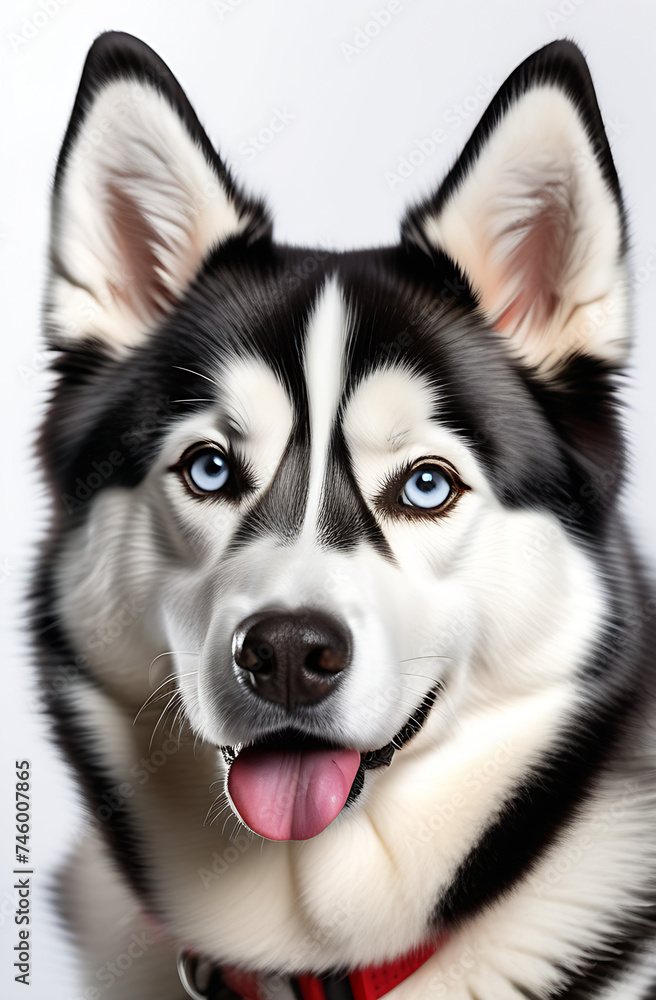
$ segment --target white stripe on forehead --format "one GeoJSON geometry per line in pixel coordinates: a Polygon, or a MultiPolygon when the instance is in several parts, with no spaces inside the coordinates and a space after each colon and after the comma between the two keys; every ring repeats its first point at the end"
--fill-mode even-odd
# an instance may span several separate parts
{"type": "Polygon", "coordinates": [[[346,312],[340,289],[335,278],[330,278],[319,296],[308,326],[305,354],[305,372],[308,396],[311,441],[308,497],[303,534],[313,533],[316,526],[327,460],[335,418],[343,387],[343,361],[346,331],[346,312]]]}

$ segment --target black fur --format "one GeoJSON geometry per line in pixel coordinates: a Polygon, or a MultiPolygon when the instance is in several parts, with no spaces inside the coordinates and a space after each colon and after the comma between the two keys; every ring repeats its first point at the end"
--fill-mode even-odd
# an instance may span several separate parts
{"type": "Polygon", "coordinates": [[[514,103],[526,92],[538,86],[552,85],[564,92],[572,99],[583,121],[595,155],[600,165],[604,179],[611,189],[620,209],[623,243],[622,250],[626,249],[626,221],[619,182],[589,70],[583,55],[576,45],[566,40],[559,40],[545,46],[525,60],[504,82],[485,112],[454,166],[441,185],[435,195],[407,214],[403,229],[404,237],[425,246],[425,241],[421,235],[421,222],[428,213],[437,213],[461,183],[482,152],[492,132],[514,103]]]}
{"type": "MultiPolygon", "coordinates": [[[[288,545],[300,531],[306,506],[309,471],[308,403],[303,373],[305,326],[324,282],[335,274],[344,292],[351,320],[344,401],[334,431],[332,455],[320,518],[320,542],[326,547],[349,551],[363,539],[393,560],[387,541],[359,491],[340,422],[346,401],[366,374],[391,362],[440,382],[440,420],[466,440],[482,462],[499,501],[509,507],[551,511],[615,584],[616,617],[582,675],[591,692],[590,706],[562,731],[560,747],[545,755],[486,830],[437,901],[433,925],[454,928],[514,887],[590,794],[600,773],[617,757],[652,682],[653,624],[644,618],[625,628],[633,609],[646,606],[651,596],[629,545],[616,529],[624,456],[615,403],[617,381],[614,367],[581,354],[567,358],[549,379],[512,359],[500,337],[490,327],[466,278],[448,257],[427,247],[418,235],[422,219],[445,203],[482,151],[495,124],[526,89],[548,81],[570,93],[583,117],[603,174],[621,209],[621,195],[587,68],[577,48],[566,42],[553,43],[521,65],[500,90],[438,194],[408,215],[399,246],[339,255],[275,245],[265,208],[238,193],[171,72],[146,46],[127,35],[102,35],[89,54],[55,176],[55,208],[71,150],[95,94],[107,81],[126,76],[155,86],[171,104],[242,212],[254,213],[249,229],[210,254],[186,295],[141,344],[118,358],[92,339],[63,348],[54,365],[58,378],[40,441],[56,510],[52,544],[45,546],[34,589],[35,631],[43,685],[49,691],[59,670],[72,664],[85,683],[94,683],[56,620],[53,575],[62,539],[81,524],[100,492],[118,486],[133,488],[142,481],[168,428],[182,417],[215,403],[207,379],[217,376],[230,357],[252,355],[263,359],[279,375],[294,405],[294,429],[270,488],[241,522],[231,546],[244,547],[265,533],[288,545]],[[308,275],[300,267],[310,255],[316,265],[308,275]]],[[[103,806],[109,783],[97,734],[91,733],[65,693],[47,700],[57,737],[84,784],[92,812],[103,806]]],[[[103,827],[133,886],[149,902],[147,849],[137,841],[126,802],[114,810],[103,827]]],[[[613,946],[622,954],[605,968],[605,979],[620,973],[652,926],[639,921],[656,903],[651,885],[635,920],[618,927],[613,946]]],[[[573,999],[596,996],[598,973],[592,960],[560,995],[573,999]]]]}

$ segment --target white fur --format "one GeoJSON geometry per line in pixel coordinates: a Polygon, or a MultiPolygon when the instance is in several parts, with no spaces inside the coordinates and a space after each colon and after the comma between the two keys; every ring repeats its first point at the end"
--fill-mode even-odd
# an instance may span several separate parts
{"type": "Polygon", "coordinates": [[[60,874],[65,894],[76,901],[67,914],[80,951],[80,992],[70,993],[71,998],[120,995],[121,1000],[143,1000],[152,996],[160,1000],[181,1000],[181,989],[175,966],[175,952],[167,936],[154,920],[146,915],[108,853],[101,836],[100,828],[88,829],[76,845],[66,866],[60,874]]]}
{"type": "Polygon", "coordinates": [[[74,339],[96,335],[118,350],[139,342],[189,285],[209,250],[245,227],[249,217],[241,217],[200,149],[191,138],[177,113],[152,87],[132,81],[116,81],[104,87],[97,96],[70,151],[56,208],[53,241],[54,266],[48,295],[47,320],[59,338],[74,339]],[[119,241],[110,190],[118,190],[132,202],[133,227],[145,222],[153,236],[145,242],[126,225],[119,241]],[[148,253],[153,253],[156,267],[148,272],[148,253]],[[123,239],[131,246],[127,255],[123,239]]]}
{"type": "MultiPolygon", "coordinates": [[[[262,362],[234,357],[223,372],[205,372],[210,407],[169,427],[154,465],[136,489],[106,488],[91,504],[87,519],[65,542],[57,580],[62,626],[87,661],[69,676],[63,696],[77,709],[147,851],[148,885],[163,926],[144,970],[169,968],[165,984],[138,971],[125,982],[124,997],[176,996],[171,956],[183,944],[216,960],[284,973],[380,963],[405,952],[420,941],[442,889],[543,751],[561,746],[569,716],[581,705],[580,667],[609,614],[606,585],[586,551],[544,510],[512,510],[498,501],[483,467],[459,433],[439,423],[440,385],[394,365],[365,377],[349,400],[342,425],[357,484],[395,558],[389,561],[364,541],[352,550],[327,550],[316,535],[332,429],[341,399],[347,318],[338,282],[328,281],[308,322],[305,359],[311,433],[309,499],[303,531],[293,542],[269,531],[233,550],[229,545],[242,516],[265,496],[283,457],[296,414],[281,382],[262,362]],[[216,745],[240,743],[253,717],[226,707],[240,679],[233,662],[233,634],[245,617],[263,610],[306,606],[337,614],[353,633],[353,661],[322,722],[324,737],[367,751],[389,742],[432,687],[441,692],[421,732],[383,769],[367,774],[363,795],[318,836],[307,842],[272,843],[243,831],[224,797],[225,762],[216,745]],[[419,520],[382,513],[375,500],[392,475],[428,456],[449,462],[469,488],[444,518],[419,520]],[[236,449],[255,475],[255,489],[238,503],[194,498],[170,469],[190,445],[202,441],[236,449]],[[145,609],[107,642],[96,640],[135,594],[145,609]]],[[[531,91],[513,105],[439,218],[426,218],[423,235],[462,264],[515,352],[546,371],[574,345],[609,359],[623,354],[625,317],[617,208],[603,181],[588,139],[568,98],[549,87],[531,91]],[[525,301],[519,315],[509,310],[522,288],[516,253],[531,250],[544,188],[552,192],[551,210],[576,205],[558,221],[568,249],[551,313],[525,301]]],[[[54,245],[61,263],[51,287],[52,323],[68,337],[94,332],[119,349],[138,342],[188,284],[208,250],[244,224],[169,106],[155,93],[126,83],[107,86],[92,108],[64,179],[54,245]],[[108,184],[119,181],[155,234],[156,265],[145,297],[120,270],[121,252],[103,202],[108,184]]],[[[603,959],[603,937],[656,867],[650,834],[653,811],[653,764],[628,760],[605,778],[550,849],[516,887],[461,927],[426,965],[393,992],[394,1000],[521,1000],[520,988],[541,995],[563,983],[559,965],[575,970],[589,954],[603,959]]],[[[88,950],[88,975],[125,940],[117,915],[128,906],[127,930],[147,919],[120,883],[112,891],[101,845],[104,818],[97,810],[88,858],[108,899],[106,921],[85,919],[98,899],[83,879],[73,884],[77,932],[88,950]]],[[[640,996],[630,975],[620,997],[640,996]]]]}
{"type": "MultiPolygon", "coordinates": [[[[102,747],[136,812],[139,830],[149,838],[156,904],[164,910],[171,950],[192,943],[220,961],[228,959],[278,971],[334,962],[377,962],[411,946],[411,926],[430,910],[434,872],[445,846],[458,847],[462,828],[475,820],[471,810],[486,809],[499,798],[500,780],[527,764],[521,731],[533,744],[549,711],[546,704],[517,705],[515,719],[498,717],[486,736],[489,755],[483,756],[483,736],[468,763],[486,767],[487,782],[476,788],[473,766],[452,773],[453,791],[441,787],[450,758],[429,749],[395,760],[388,780],[382,777],[370,802],[355,818],[343,817],[322,836],[304,844],[270,844],[243,834],[231,841],[231,829],[202,826],[204,811],[211,799],[212,748],[199,746],[194,757],[189,736],[179,747],[162,732],[150,750],[146,745],[150,726],[132,730],[121,711],[90,686],[81,698],[87,720],[103,726],[102,747]],[[252,934],[252,899],[267,917],[252,934]],[[157,767],[160,746],[167,747],[167,760],[157,767]],[[153,774],[148,774],[138,761],[153,761],[153,774]],[[416,782],[422,767],[427,785],[416,782]],[[401,910],[403,922],[393,918],[401,910]]],[[[451,1000],[516,1000],[513,982],[538,993],[559,983],[558,964],[575,969],[587,948],[603,962],[602,935],[634,900],[633,892],[653,873],[656,860],[650,833],[654,788],[649,776],[633,780],[611,773],[576,823],[514,891],[453,935],[438,953],[394,994],[395,998],[447,997],[451,1000]]],[[[86,924],[81,933],[98,965],[116,949],[103,938],[105,922],[96,927],[86,924]]],[[[465,726],[458,744],[466,756],[470,734],[465,726]]],[[[78,907],[87,892],[76,889],[78,907]]]]}
{"type": "MultiPolygon", "coordinates": [[[[655,950],[652,946],[645,953],[639,952],[634,964],[619,983],[606,989],[600,996],[600,1000],[644,1000],[646,989],[653,985],[656,978],[656,955],[655,950]]],[[[603,976],[603,964],[600,971],[603,976]]]]}
{"type": "MultiPolygon", "coordinates": [[[[161,609],[160,650],[184,650],[176,659],[186,712],[176,715],[184,736],[181,746],[131,798],[129,807],[146,842],[158,907],[174,940],[200,948],[215,958],[283,971],[341,963],[375,963],[410,948],[420,937],[437,894],[538,753],[558,741],[558,730],[577,701],[576,669],[594,639],[604,614],[604,589],[588,559],[548,514],[507,510],[497,502],[476,459],[456,435],[429,418],[436,390],[400,369],[373,374],[357,390],[346,413],[345,430],[364,496],[369,499],[397,464],[431,453],[451,461],[471,488],[447,519],[431,524],[381,522],[398,562],[393,566],[364,545],[354,553],[320,552],[306,537],[283,547],[266,537],[229,557],[225,554],[234,515],[190,497],[167,468],[195,438],[221,440],[221,412],[213,423],[206,413],[180,421],[163,445],[161,455],[143,485],[132,491],[111,491],[91,509],[88,530],[72,539],[66,565],[79,568],[75,591],[65,575],[61,587],[75,595],[61,604],[67,619],[94,622],[108,602],[83,583],[103,560],[97,548],[109,542],[105,508],[157,509],[157,525],[167,524],[184,558],[162,565],[155,546],[137,560],[121,559],[122,575],[108,584],[124,594],[136,572],[148,579],[161,609]],[[305,603],[340,612],[354,632],[354,665],[333,715],[342,740],[368,750],[390,740],[435,678],[447,688],[420,735],[383,772],[370,774],[361,800],[318,837],[306,843],[273,844],[256,839],[215,877],[212,866],[227,856],[234,827],[225,810],[216,825],[203,825],[219,793],[224,766],[215,744],[239,741],[239,720],[222,718],[220,677],[231,668],[230,635],[243,616],[269,604],[295,607],[305,603]],[[251,907],[254,894],[271,918],[252,935],[251,907]],[[529,557],[535,536],[549,540],[529,557]],[[393,391],[394,404],[385,416],[381,408],[393,391]],[[316,579],[331,580],[335,585],[317,589],[316,579]],[[193,757],[194,734],[202,735],[193,757]],[[218,531],[212,519],[225,517],[218,531]]],[[[473,941],[495,941],[483,989],[477,965],[472,973],[479,998],[512,996],[507,977],[518,968],[528,985],[555,975],[548,940],[534,963],[521,958],[518,933],[536,934],[518,894],[464,931],[420,975],[432,977],[473,941]]],[[[134,727],[137,702],[128,709],[114,694],[80,686],[84,717],[98,735],[116,783],[135,782],[135,770],[176,728],[170,718],[155,726],[164,701],[143,713],[134,727]]],[[[244,448],[264,490],[275,469],[291,425],[289,401],[273,376],[242,366],[234,367],[225,384],[267,390],[248,393],[250,413],[240,412],[244,448]],[[277,397],[278,422],[265,419],[277,397]]],[[[589,944],[599,940],[606,904],[621,905],[627,871],[617,862],[618,879],[603,886],[594,904],[600,923],[588,920],[589,944]]],[[[135,697],[147,684],[151,645],[140,664],[131,659],[135,697]]],[[[555,903],[536,908],[557,923],[567,911],[558,893],[555,903]]],[[[525,899],[534,901],[535,884],[528,882],[525,899]]],[[[612,842],[599,848],[612,859],[612,842]]],[[[139,537],[151,537],[142,521],[139,537]]]]}
{"type": "Polygon", "coordinates": [[[309,394],[311,447],[310,452],[310,473],[305,526],[310,534],[314,533],[323,488],[331,436],[342,391],[342,371],[346,324],[345,310],[339,287],[334,280],[330,280],[321,293],[308,327],[305,355],[305,371],[309,394]]]}
{"type": "Polygon", "coordinates": [[[579,349],[610,360],[623,360],[628,346],[625,274],[619,258],[620,222],[616,199],[607,187],[581,120],[569,98],[555,86],[530,90],[514,103],[487,142],[486,148],[437,217],[429,215],[422,226],[427,240],[443,249],[460,264],[481,296],[482,304],[499,330],[508,336],[519,356],[546,370],[569,351],[579,349]],[[551,289],[557,294],[554,310],[546,303],[515,315],[506,313],[526,290],[522,267],[533,256],[543,278],[536,299],[551,289]],[[531,242],[546,222],[540,215],[546,203],[550,217],[560,216],[554,227],[569,247],[561,266],[531,242]],[[510,263],[513,253],[518,255],[521,269],[510,263]]]}

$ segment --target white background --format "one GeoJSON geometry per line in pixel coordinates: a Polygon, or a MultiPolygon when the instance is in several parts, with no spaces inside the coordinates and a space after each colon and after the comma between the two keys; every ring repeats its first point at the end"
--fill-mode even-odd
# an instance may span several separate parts
{"type": "Polygon", "coordinates": [[[652,438],[656,408],[656,356],[652,329],[656,303],[656,201],[654,156],[656,8],[644,0],[461,0],[457,3],[399,0],[403,8],[368,46],[349,58],[342,49],[384,4],[352,0],[251,0],[174,2],[170,0],[43,0],[47,16],[37,0],[5,0],[0,15],[0,67],[2,74],[2,199],[0,203],[0,274],[2,281],[2,430],[4,438],[1,563],[4,653],[2,662],[0,788],[0,994],[4,999],[71,1000],[79,998],[68,949],[49,909],[46,884],[59,856],[74,844],[79,812],[57,753],[44,737],[45,725],[37,713],[25,631],[24,592],[33,555],[44,525],[45,500],[32,444],[48,385],[39,336],[39,314],[45,272],[50,183],[87,49],[98,32],[112,28],[133,32],[154,47],[177,75],[212,138],[250,192],[265,195],[275,214],[278,239],[296,243],[326,242],[343,247],[393,242],[404,206],[431,189],[453,161],[483,109],[482,103],[465,119],[456,106],[471,105],[481,77],[499,84],[532,51],[554,38],[569,37],[579,43],[588,57],[627,203],[632,234],[636,343],[625,395],[634,457],[625,506],[643,551],[651,560],[656,553],[653,507],[656,467],[652,438]],[[33,775],[33,984],[29,990],[13,982],[12,825],[14,759],[31,758],[33,775]],[[422,139],[439,126],[448,137],[410,177],[392,191],[384,176],[422,139]],[[278,109],[294,117],[264,150],[246,156],[243,143],[263,128],[278,109]]]}

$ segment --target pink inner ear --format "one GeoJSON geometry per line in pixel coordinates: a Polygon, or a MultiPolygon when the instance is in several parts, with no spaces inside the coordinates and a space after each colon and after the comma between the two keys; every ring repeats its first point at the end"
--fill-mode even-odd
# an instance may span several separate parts
{"type": "Polygon", "coordinates": [[[161,266],[154,249],[159,242],[157,234],[144,215],[137,202],[116,183],[108,183],[106,187],[107,197],[107,213],[121,264],[119,273],[108,276],[108,285],[115,298],[122,301],[135,314],[146,322],[161,313],[174,301],[174,296],[162,279],[160,272],[161,266]]]}
{"type": "Polygon", "coordinates": [[[552,183],[543,190],[528,193],[538,208],[529,216],[507,226],[500,238],[501,245],[508,240],[513,248],[502,261],[500,265],[505,292],[501,288],[499,299],[507,302],[494,324],[501,331],[511,333],[525,322],[529,322],[539,330],[544,330],[558,312],[563,296],[563,283],[573,277],[571,258],[576,236],[573,221],[576,217],[572,202],[571,185],[552,183]]]}

